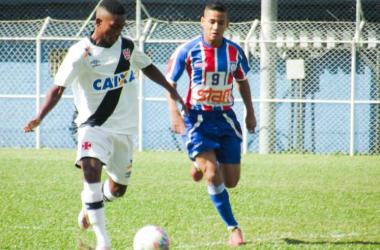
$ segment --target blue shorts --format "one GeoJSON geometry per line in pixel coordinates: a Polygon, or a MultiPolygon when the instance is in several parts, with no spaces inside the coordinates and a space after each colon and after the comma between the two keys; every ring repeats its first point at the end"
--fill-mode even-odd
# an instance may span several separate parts
{"type": "Polygon", "coordinates": [[[240,164],[241,156],[241,150],[242,134],[240,125],[233,110],[223,111],[212,111],[210,112],[194,110],[189,110],[189,116],[185,115],[184,118],[186,128],[186,132],[184,138],[189,157],[192,161],[195,161],[196,156],[200,153],[211,150],[215,151],[217,159],[220,163],[233,164],[240,164]]]}

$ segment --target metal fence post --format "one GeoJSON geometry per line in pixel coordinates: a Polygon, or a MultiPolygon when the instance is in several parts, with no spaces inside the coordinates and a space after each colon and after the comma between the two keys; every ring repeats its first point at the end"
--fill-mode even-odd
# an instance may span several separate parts
{"type": "Polygon", "coordinates": [[[362,26],[361,19],[361,0],[356,0],[356,24],[355,35],[352,44],[352,62],[351,87],[350,110],[350,141],[349,156],[353,156],[355,152],[355,95],[356,79],[357,57],[357,50],[356,46],[359,45],[360,38],[362,26]]]}
{"type": "Polygon", "coordinates": [[[274,86],[275,79],[275,69],[271,54],[273,44],[267,41],[272,40],[274,28],[272,23],[277,20],[277,0],[261,1],[261,20],[262,32],[260,42],[260,97],[261,101],[260,104],[259,149],[260,154],[266,154],[271,152],[274,147],[272,138],[275,131],[275,115],[272,109],[273,104],[264,100],[273,99],[272,86],[274,86]]]}
{"type": "MultiPolygon", "coordinates": [[[[251,27],[245,39],[244,44],[244,51],[248,58],[248,62],[250,59],[249,55],[250,51],[250,43],[251,37],[254,33],[259,24],[259,20],[257,19],[256,19],[252,22],[251,27]]],[[[243,129],[243,153],[246,154],[248,149],[248,138],[246,126],[245,122],[244,121],[242,125],[243,129]]],[[[243,122],[245,118],[247,113],[246,108],[244,108],[244,113],[243,122]]]]}
{"type": "MultiPolygon", "coordinates": [[[[140,153],[143,149],[143,108],[144,98],[143,91],[144,77],[142,71],[140,71],[139,74],[139,78],[138,82],[139,86],[138,97],[138,118],[139,116],[138,123],[139,121],[138,128],[138,150],[140,153]]],[[[141,38],[141,31],[140,27],[141,23],[141,0],[136,0],[136,31],[135,38],[138,43],[139,49],[144,52],[144,43],[142,39],[141,38]]]]}
{"type": "MultiPolygon", "coordinates": [[[[46,28],[49,23],[51,17],[47,17],[44,22],[36,38],[36,114],[39,112],[40,108],[41,88],[41,39],[46,28]]],[[[38,150],[41,146],[41,133],[39,125],[35,130],[36,134],[36,142],[35,146],[38,150]]]]}

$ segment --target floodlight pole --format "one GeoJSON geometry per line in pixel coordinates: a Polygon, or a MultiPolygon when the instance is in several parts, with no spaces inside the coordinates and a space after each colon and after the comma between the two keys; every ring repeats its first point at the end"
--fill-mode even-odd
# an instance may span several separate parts
{"type": "Polygon", "coordinates": [[[273,44],[265,41],[273,40],[272,39],[274,31],[273,22],[277,20],[277,7],[278,5],[277,0],[261,0],[261,29],[262,27],[260,46],[260,100],[261,98],[260,107],[259,146],[259,154],[265,154],[269,153],[273,150],[275,142],[274,140],[275,126],[275,111],[271,108],[274,104],[263,100],[273,99],[273,91],[275,84],[275,63],[271,54],[273,44]]]}

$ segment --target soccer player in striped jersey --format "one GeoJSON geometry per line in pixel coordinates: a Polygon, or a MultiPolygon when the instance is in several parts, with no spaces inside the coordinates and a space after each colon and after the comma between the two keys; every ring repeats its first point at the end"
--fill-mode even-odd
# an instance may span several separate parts
{"type": "Polygon", "coordinates": [[[189,157],[194,162],[191,170],[194,181],[198,181],[205,175],[208,185],[208,192],[212,202],[231,233],[229,244],[233,246],[245,244],[240,227],[233,214],[228,193],[226,188],[232,188],[237,185],[240,177],[240,166],[242,133],[241,128],[232,109],[233,103],[233,81],[235,80],[247,111],[245,120],[248,131],[252,133],[255,131],[256,123],[247,75],[250,69],[245,55],[241,47],[235,43],[223,37],[224,32],[228,26],[228,12],[226,6],[218,2],[207,4],[200,22],[204,31],[202,35],[178,47],[169,60],[166,78],[175,86],[185,69],[190,81],[185,99],[189,114],[180,114],[176,105],[172,100],[168,99],[172,128],[176,133],[184,134],[189,157]]]}
{"type": "Polygon", "coordinates": [[[60,99],[66,87],[71,86],[73,91],[74,101],[78,114],[75,122],[78,126],[78,144],[75,164],[83,170],[84,182],[81,198],[83,206],[78,218],[78,222],[82,228],[92,227],[97,239],[97,250],[111,248],[111,240],[107,233],[103,201],[111,201],[125,194],[131,173],[133,145],[132,136],[137,133],[138,121],[138,104],[137,100],[138,88],[135,78],[139,70],[168,91],[173,101],[178,101],[185,107],[182,99],[160,71],[152,63],[149,57],[137,49],[131,39],[120,36],[126,20],[126,11],[121,3],[117,0],[103,0],[96,12],[96,23],[94,32],[89,37],[85,37],[70,48],[56,75],[53,86],[49,91],[44,102],[35,118],[28,122],[24,129],[25,132],[30,132],[41,123],[44,118],[60,99]],[[102,184],[100,179],[103,166],[109,178],[102,184]]]}

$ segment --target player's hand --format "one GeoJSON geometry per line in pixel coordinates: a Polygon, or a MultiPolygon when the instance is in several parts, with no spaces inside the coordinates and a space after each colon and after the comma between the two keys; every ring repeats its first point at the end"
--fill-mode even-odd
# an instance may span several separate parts
{"type": "Polygon", "coordinates": [[[176,89],[174,89],[170,94],[171,98],[177,102],[181,105],[181,109],[187,116],[189,113],[188,109],[184,102],[182,98],[178,93],[176,89]]]}
{"type": "Polygon", "coordinates": [[[185,127],[183,119],[181,115],[177,112],[176,114],[172,114],[171,117],[171,128],[174,133],[179,134],[181,135],[185,133],[185,127]]]}
{"type": "Polygon", "coordinates": [[[24,128],[24,132],[26,133],[35,131],[34,130],[34,128],[38,127],[41,122],[41,119],[37,118],[34,119],[28,122],[28,123],[24,128]]]}
{"type": "Polygon", "coordinates": [[[254,114],[247,114],[245,122],[246,122],[246,127],[248,131],[250,134],[255,133],[256,125],[257,125],[256,122],[256,118],[254,114]]]}

